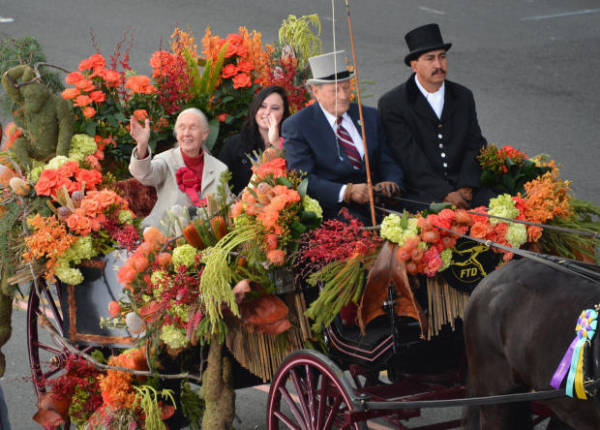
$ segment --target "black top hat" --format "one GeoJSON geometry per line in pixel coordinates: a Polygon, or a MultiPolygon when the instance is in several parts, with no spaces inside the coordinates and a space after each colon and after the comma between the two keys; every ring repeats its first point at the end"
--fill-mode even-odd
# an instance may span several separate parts
{"type": "Polygon", "coordinates": [[[405,35],[405,40],[410,52],[405,58],[405,64],[409,67],[411,61],[417,58],[424,53],[435,50],[442,49],[448,51],[452,45],[451,43],[444,43],[438,24],[428,24],[412,30],[405,35]]]}

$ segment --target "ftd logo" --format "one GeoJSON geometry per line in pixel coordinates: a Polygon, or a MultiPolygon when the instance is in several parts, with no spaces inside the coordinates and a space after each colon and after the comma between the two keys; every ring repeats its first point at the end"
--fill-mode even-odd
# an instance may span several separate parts
{"type": "Polygon", "coordinates": [[[475,266],[470,268],[465,268],[461,269],[459,276],[461,279],[465,279],[477,277],[478,275],[478,270],[475,266]]]}

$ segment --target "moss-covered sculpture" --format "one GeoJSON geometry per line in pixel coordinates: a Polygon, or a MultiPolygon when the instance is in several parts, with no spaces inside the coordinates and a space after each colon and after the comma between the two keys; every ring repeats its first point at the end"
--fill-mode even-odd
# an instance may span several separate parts
{"type": "Polygon", "coordinates": [[[15,116],[15,121],[22,130],[24,135],[15,140],[11,151],[15,154],[20,164],[24,167],[30,167],[33,159],[40,161],[45,161],[57,155],[68,155],[71,140],[73,133],[73,119],[68,102],[61,97],[52,93],[48,87],[42,83],[40,77],[33,68],[27,65],[19,65],[8,70],[2,77],[2,84],[6,92],[20,107],[15,116]]]}

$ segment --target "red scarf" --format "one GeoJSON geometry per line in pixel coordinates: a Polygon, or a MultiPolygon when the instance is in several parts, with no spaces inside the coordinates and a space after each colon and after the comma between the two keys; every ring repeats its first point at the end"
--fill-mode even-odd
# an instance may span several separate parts
{"type": "Polygon", "coordinates": [[[202,206],[203,204],[199,197],[199,193],[201,192],[201,181],[204,164],[204,153],[202,149],[200,154],[194,157],[186,155],[182,150],[181,153],[186,166],[177,170],[176,175],[176,181],[180,190],[188,195],[195,206],[202,206]]]}

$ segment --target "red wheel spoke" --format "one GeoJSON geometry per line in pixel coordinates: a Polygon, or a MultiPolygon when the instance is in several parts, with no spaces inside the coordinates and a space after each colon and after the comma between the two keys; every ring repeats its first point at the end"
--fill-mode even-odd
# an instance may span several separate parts
{"type": "Polygon", "coordinates": [[[327,388],[328,382],[325,378],[321,378],[321,385],[319,391],[319,400],[317,416],[317,422],[319,427],[322,427],[325,415],[325,411],[327,399],[327,388]]]}
{"type": "Polygon", "coordinates": [[[301,425],[303,430],[308,430],[308,427],[304,417],[297,407],[294,401],[285,386],[281,386],[283,387],[279,387],[279,391],[283,397],[297,421],[301,425]]]}
{"type": "Polygon", "coordinates": [[[32,342],[32,345],[36,346],[40,349],[59,355],[63,353],[63,351],[58,349],[54,347],[41,342],[32,342]]]}
{"type": "Polygon", "coordinates": [[[319,424],[316,420],[315,407],[315,403],[316,399],[315,394],[315,388],[316,388],[314,376],[312,369],[307,365],[305,365],[306,378],[307,386],[306,392],[308,403],[311,429],[315,430],[319,430],[319,424]]]}
{"type": "MultiPolygon", "coordinates": [[[[299,399],[305,421],[305,423],[307,430],[312,430],[313,428],[310,418],[311,416],[306,401],[308,396],[308,400],[310,403],[310,394],[306,391],[307,387],[302,378],[298,375],[298,371],[295,369],[291,369],[290,374],[296,393],[299,399]]],[[[310,372],[310,368],[306,370],[310,372]]],[[[310,388],[307,389],[310,390],[310,388]]]]}
{"type": "Polygon", "coordinates": [[[285,424],[287,425],[289,429],[294,430],[301,430],[301,428],[297,426],[286,416],[280,411],[276,411],[275,410],[274,415],[285,424]]]}
{"type": "MultiPolygon", "coordinates": [[[[336,396],[327,416],[327,418],[323,427],[326,430],[331,429],[336,417],[338,414],[340,406],[342,400],[340,396],[336,396]]],[[[326,398],[328,399],[323,399],[320,401],[325,401],[330,399],[326,398]]]]}

